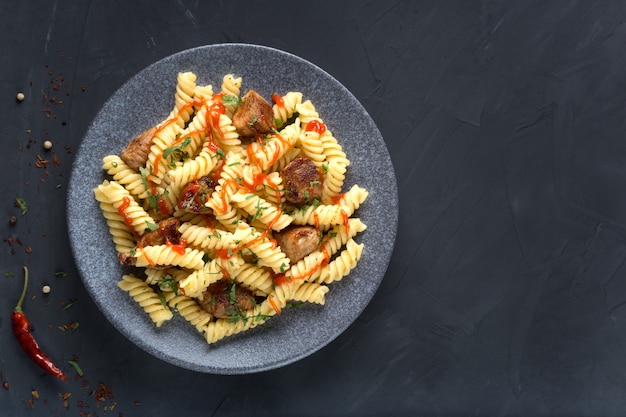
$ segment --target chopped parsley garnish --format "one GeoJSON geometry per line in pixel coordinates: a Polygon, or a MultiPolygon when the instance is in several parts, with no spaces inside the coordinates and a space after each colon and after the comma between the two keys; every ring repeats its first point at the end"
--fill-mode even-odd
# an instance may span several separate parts
{"type": "Polygon", "coordinates": [[[191,137],[186,137],[180,144],[167,148],[163,151],[163,158],[166,159],[171,155],[176,152],[176,153],[181,152],[185,154],[186,155],[187,154],[183,152],[183,149],[191,143],[191,137]]]}
{"type": "Polygon", "coordinates": [[[151,222],[146,220],[146,224],[148,228],[152,231],[156,231],[159,228],[157,224],[151,222]]]}
{"type": "Polygon", "coordinates": [[[240,98],[234,95],[226,95],[222,96],[222,103],[226,106],[234,106],[239,105],[240,101],[241,101],[240,98]]]}

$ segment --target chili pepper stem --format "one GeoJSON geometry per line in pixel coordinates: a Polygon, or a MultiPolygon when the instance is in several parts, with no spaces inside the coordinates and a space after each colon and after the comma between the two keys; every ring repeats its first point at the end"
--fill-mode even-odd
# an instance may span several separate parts
{"type": "Polygon", "coordinates": [[[22,292],[17,304],[15,308],[14,309],[15,312],[22,312],[22,304],[25,298],[26,292],[27,292],[28,278],[28,270],[26,266],[23,266],[24,276],[24,284],[22,292]]]}

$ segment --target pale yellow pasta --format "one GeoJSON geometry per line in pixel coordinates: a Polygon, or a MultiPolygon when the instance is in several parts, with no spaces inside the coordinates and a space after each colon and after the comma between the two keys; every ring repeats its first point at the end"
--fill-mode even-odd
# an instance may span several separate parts
{"type": "Polygon", "coordinates": [[[301,146],[302,155],[312,160],[318,169],[322,168],[326,159],[326,155],[324,153],[324,147],[320,137],[321,137],[320,133],[313,130],[301,132],[299,140],[300,148],[301,146]]]}
{"type": "Polygon", "coordinates": [[[358,218],[349,218],[347,225],[336,225],[329,230],[325,235],[322,241],[321,246],[322,250],[330,256],[331,256],[338,252],[349,240],[365,230],[368,227],[358,218]]]}
{"type": "Polygon", "coordinates": [[[178,266],[191,269],[201,269],[204,265],[203,256],[203,252],[195,249],[185,248],[182,254],[171,246],[167,245],[156,245],[152,246],[147,246],[137,249],[135,253],[136,257],[136,267],[161,266],[178,266]]]}
{"type": "Polygon", "coordinates": [[[216,160],[215,155],[205,148],[201,151],[199,155],[192,159],[187,161],[175,169],[170,171],[169,174],[171,178],[171,186],[169,189],[171,193],[174,189],[179,194],[183,187],[190,182],[198,179],[209,174],[216,167],[216,160]]]}
{"type": "Polygon", "coordinates": [[[251,233],[240,242],[245,247],[244,254],[250,254],[254,256],[260,266],[271,268],[276,273],[283,272],[290,262],[286,255],[280,249],[275,243],[268,238],[263,236],[252,228],[251,229],[251,233]]]}
{"type": "Polygon", "coordinates": [[[267,227],[271,228],[273,230],[280,231],[289,225],[292,221],[291,217],[282,213],[280,207],[276,206],[255,194],[242,192],[236,192],[231,197],[231,201],[235,203],[238,207],[242,209],[252,216],[252,220],[249,221],[257,220],[267,227]]]}
{"type": "Polygon", "coordinates": [[[94,191],[120,259],[145,273],[143,277],[125,273],[117,284],[145,310],[157,327],[179,313],[210,344],[255,327],[278,315],[291,301],[325,305],[333,283],[342,279],[355,269],[365,247],[354,239],[368,227],[354,214],[368,197],[368,191],[356,184],[345,192],[344,187],[350,163],[340,143],[323,121],[313,103],[297,91],[289,91],[280,98],[273,96],[272,110],[275,124],[271,132],[248,138],[241,136],[233,124],[233,117],[239,106],[244,78],[230,74],[224,75],[219,90],[215,94],[212,85],[197,85],[194,72],[181,72],[177,75],[172,108],[167,118],[156,124],[146,163],[138,170],[131,169],[119,155],[106,155],[101,165],[107,177],[94,191]],[[297,157],[306,157],[314,163],[320,173],[322,192],[310,205],[299,206],[286,201],[287,181],[281,171],[297,157]],[[314,227],[319,238],[316,248],[297,262],[292,262],[278,244],[280,231],[300,224],[314,227]],[[211,310],[214,288],[227,289],[231,304],[225,309],[211,310]],[[251,294],[252,308],[245,310],[236,303],[234,289],[251,294]],[[176,218],[175,242],[157,240],[171,224],[170,216],[176,218]],[[195,180],[199,191],[188,200],[180,200],[184,189],[195,180]],[[226,319],[212,316],[222,310],[228,312],[226,319]],[[205,176],[214,181],[198,181],[205,176]]]}
{"type": "Polygon", "coordinates": [[[346,165],[335,160],[330,160],[324,164],[326,167],[326,172],[322,186],[322,197],[321,199],[323,204],[332,204],[332,199],[341,193],[345,178],[345,174],[347,169],[346,165]]]}
{"type": "Polygon", "coordinates": [[[364,246],[363,244],[357,244],[352,238],[347,242],[345,250],[341,251],[339,256],[329,263],[321,268],[319,276],[320,277],[313,281],[320,283],[324,283],[328,284],[332,282],[341,280],[344,277],[349,274],[350,271],[355,268],[361,256],[364,246]]]}
{"type": "Polygon", "coordinates": [[[337,203],[347,209],[347,213],[350,217],[354,213],[366,199],[369,193],[366,189],[355,184],[345,193],[340,197],[337,203]]]}
{"type": "Polygon", "coordinates": [[[232,277],[235,281],[239,283],[244,287],[252,291],[257,294],[261,293],[265,295],[271,293],[274,285],[273,277],[269,270],[251,263],[245,263],[233,272],[232,277]]]}
{"type": "Polygon", "coordinates": [[[320,121],[319,115],[315,108],[314,104],[309,100],[307,100],[301,103],[300,103],[295,106],[295,111],[298,112],[299,118],[302,124],[303,129],[306,130],[306,125],[310,122],[314,120],[320,121]]]}
{"type": "MultiPolygon", "coordinates": [[[[236,77],[232,74],[226,74],[223,78],[221,88],[221,92],[226,96],[232,96],[237,99],[239,99],[241,91],[242,83],[242,77],[236,77]]],[[[225,105],[225,115],[231,119],[238,106],[235,103],[231,104],[225,105]]]]}
{"type": "Polygon", "coordinates": [[[160,327],[165,321],[170,320],[173,316],[172,312],[162,303],[157,293],[142,279],[130,274],[126,275],[123,275],[122,280],[118,281],[118,286],[124,291],[128,292],[131,297],[140,305],[149,316],[156,326],[160,327]]]}
{"type": "Polygon", "coordinates": [[[175,292],[168,292],[163,294],[169,307],[179,314],[186,320],[194,326],[198,332],[203,333],[205,332],[208,324],[213,318],[207,311],[202,308],[198,302],[194,298],[188,297],[180,293],[176,294],[175,292]]]}
{"type": "Polygon", "coordinates": [[[123,218],[111,203],[105,193],[104,194],[99,187],[94,190],[95,199],[98,201],[104,217],[105,217],[109,231],[118,254],[130,251],[135,247],[136,242],[129,226],[125,223],[123,218]]]}
{"type": "Polygon", "coordinates": [[[316,205],[303,206],[289,214],[293,217],[293,224],[304,225],[319,225],[323,226],[341,224],[348,217],[350,209],[344,206],[331,204],[314,206],[316,205]]]}
{"type": "Polygon", "coordinates": [[[137,235],[143,235],[146,229],[148,224],[154,223],[154,219],[141,207],[124,187],[113,181],[110,182],[106,180],[98,187],[99,192],[103,194],[116,210],[122,210],[125,216],[124,222],[129,225],[137,235]]]}
{"type": "Polygon", "coordinates": [[[158,184],[161,182],[163,177],[169,169],[167,162],[163,160],[164,151],[174,145],[182,128],[178,123],[170,123],[159,128],[159,130],[155,135],[148,155],[148,159],[145,171],[149,174],[151,182],[158,184]]]}
{"type": "Polygon", "coordinates": [[[214,127],[216,132],[216,141],[219,147],[225,152],[242,152],[240,136],[239,135],[229,116],[223,113],[219,118],[219,125],[214,127]]]}
{"type": "Polygon", "coordinates": [[[108,155],[103,158],[103,169],[111,176],[113,180],[125,187],[129,192],[131,194],[139,198],[143,199],[148,197],[148,191],[146,188],[146,182],[141,174],[132,169],[117,155],[108,155]]]}
{"type": "Polygon", "coordinates": [[[206,251],[210,249],[226,249],[230,246],[234,246],[233,239],[235,240],[233,232],[219,230],[212,227],[190,224],[192,223],[184,223],[179,227],[179,231],[181,234],[181,238],[185,240],[190,247],[194,247],[206,251]]]}
{"type": "Polygon", "coordinates": [[[329,290],[329,286],[314,283],[306,282],[301,285],[295,292],[293,296],[293,301],[305,302],[314,303],[322,305],[326,304],[325,303],[325,296],[329,290]]]}
{"type": "Polygon", "coordinates": [[[196,75],[192,72],[183,72],[178,74],[175,96],[175,105],[174,112],[176,112],[176,123],[182,127],[186,123],[188,122],[193,114],[193,108],[187,106],[193,99],[196,87],[196,75]]]}
{"type": "Polygon", "coordinates": [[[282,101],[282,105],[274,104],[273,107],[273,112],[276,123],[279,127],[285,124],[288,119],[292,117],[296,110],[296,106],[300,104],[303,96],[301,92],[289,92],[281,97],[282,101]]]}
{"type": "Polygon", "coordinates": [[[302,156],[301,148],[289,148],[271,167],[271,172],[278,173],[297,157],[302,156]]]}
{"type": "Polygon", "coordinates": [[[337,141],[333,134],[327,129],[320,137],[323,147],[323,152],[325,156],[327,161],[335,160],[337,162],[347,166],[351,163],[350,162],[346,155],[341,146],[337,141]]]}
{"type": "Polygon", "coordinates": [[[182,269],[172,268],[160,268],[146,267],[144,271],[146,275],[146,283],[150,285],[158,285],[161,289],[165,289],[174,285],[179,281],[189,275],[188,271],[182,269]]]}
{"type": "Polygon", "coordinates": [[[301,282],[305,280],[312,281],[316,280],[320,276],[322,266],[328,259],[328,255],[321,250],[316,250],[293,265],[285,272],[285,281],[290,282],[301,282]]]}
{"type": "Polygon", "coordinates": [[[213,90],[212,85],[208,84],[209,85],[203,85],[199,86],[197,85],[194,91],[194,97],[203,100],[207,101],[211,99],[213,96],[213,90]]]}
{"type": "Polygon", "coordinates": [[[235,321],[228,319],[217,319],[219,320],[209,322],[205,330],[205,335],[207,343],[211,344],[215,343],[224,338],[253,328],[264,322],[267,315],[261,314],[261,307],[257,306],[255,309],[245,312],[244,317],[248,318],[235,321]]]}
{"type": "Polygon", "coordinates": [[[202,268],[195,270],[179,282],[179,289],[187,296],[202,299],[204,293],[208,286],[224,278],[230,278],[233,272],[237,270],[244,262],[240,256],[234,255],[227,259],[218,257],[205,264],[202,268]]]}
{"type": "Polygon", "coordinates": [[[267,170],[281,158],[287,151],[293,147],[297,140],[297,136],[299,132],[292,129],[284,129],[278,134],[270,134],[263,144],[257,142],[253,142],[247,146],[251,149],[247,152],[251,155],[251,163],[258,164],[263,171],[267,170]]]}

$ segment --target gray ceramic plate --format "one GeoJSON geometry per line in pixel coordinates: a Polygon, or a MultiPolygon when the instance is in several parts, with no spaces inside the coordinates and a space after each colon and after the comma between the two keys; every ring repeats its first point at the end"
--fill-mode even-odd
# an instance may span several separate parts
{"type": "Polygon", "coordinates": [[[87,289],[103,313],[121,333],[144,350],[167,362],[196,371],[220,374],[245,374],[276,368],[299,360],[317,351],[341,334],[362,312],[373,296],[386,272],[395,241],[398,216],[398,195],[393,167],[384,141],[375,124],[355,97],[333,77],[313,64],[291,54],[267,47],[243,44],[219,44],[186,50],[154,63],[130,79],[106,102],[88,129],[76,157],[69,186],[67,207],[69,234],[76,265],[87,289]],[[120,151],[131,137],[167,117],[172,107],[176,76],[179,71],[193,71],[198,75],[197,84],[213,84],[214,90],[219,89],[223,75],[229,73],[243,77],[242,93],[253,88],[268,99],[273,92],[301,91],[306,99],[311,100],[327,126],[339,140],[351,162],[346,178],[345,189],[356,183],[369,189],[369,197],[356,213],[369,227],[356,238],[366,245],[360,262],[347,278],[332,285],[324,306],[312,305],[296,309],[285,309],[281,315],[250,331],[227,338],[215,345],[208,345],[194,328],[178,315],[157,329],[137,304],[116,286],[124,270],[119,263],[106,225],[92,191],[105,177],[100,165],[103,156],[120,151]]]}

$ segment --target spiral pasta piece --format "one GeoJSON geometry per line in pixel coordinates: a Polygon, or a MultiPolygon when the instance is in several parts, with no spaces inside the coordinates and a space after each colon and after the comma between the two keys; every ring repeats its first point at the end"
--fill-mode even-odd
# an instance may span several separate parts
{"type": "Polygon", "coordinates": [[[282,126],[293,116],[296,111],[296,107],[302,102],[302,98],[303,96],[301,92],[289,92],[282,96],[279,103],[275,103],[272,108],[274,116],[275,121],[278,126],[282,126]]]}
{"type": "Polygon", "coordinates": [[[349,191],[341,195],[337,203],[347,209],[347,213],[350,217],[354,213],[367,198],[369,193],[366,189],[355,184],[351,187],[349,191]]]}
{"type": "Polygon", "coordinates": [[[143,199],[148,197],[148,191],[146,188],[146,183],[142,175],[131,168],[117,155],[108,155],[103,158],[102,168],[112,177],[112,179],[120,184],[129,191],[129,193],[139,198],[143,199]]]}
{"type": "Polygon", "coordinates": [[[149,285],[158,285],[162,289],[171,288],[178,285],[176,283],[189,275],[189,272],[185,270],[176,268],[157,268],[147,267],[144,271],[146,275],[145,282],[149,285]]]}
{"type": "Polygon", "coordinates": [[[169,307],[179,313],[183,318],[194,326],[198,332],[203,333],[205,332],[208,324],[213,318],[206,310],[204,310],[196,300],[179,293],[169,292],[164,295],[169,307]]]}
{"type": "Polygon", "coordinates": [[[191,269],[199,269],[203,267],[204,263],[203,259],[204,253],[195,249],[185,248],[182,254],[177,249],[173,249],[170,245],[155,245],[153,246],[145,246],[136,250],[136,266],[141,267],[150,267],[166,265],[178,266],[191,269]]]}
{"type": "Polygon", "coordinates": [[[107,196],[99,187],[94,189],[94,193],[96,200],[100,203],[99,205],[105,219],[117,253],[121,253],[128,252],[134,248],[136,243],[133,235],[129,227],[124,221],[123,217],[119,213],[117,209],[112,205],[107,196]]]}
{"type": "Polygon", "coordinates": [[[295,106],[295,110],[300,115],[298,116],[302,124],[304,129],[306,130],[306,125],[312,121],[316,120],[320,121],[319,115],[315,108],[314,104],[309,100],[307,100],[301,103],[300,103],[295,106]]]}
{"type": "Polygon", "coordinates": [[[221,114],[219,118],[219,124],[214,128],[218,131],[217,140],[219,147],[225,152],[241,152],[241,141],[238,133],[229,116],[225,114],[221,114]]]}
{"type": "Polygon", "coordinates": [[[324,226],[342,224],[349,216],[350,208],[339,205],[310,205],[308,206],[304,206],[290,214],[293,218],[293,224],[304,225],[319,225],[324,226]]]}
{"type": "Polygon", "coordinates": [[[310,130],[311,131],[305,131],[301,134],[299,139],[302,155],[312,160],[318,169],[321,169],[326,159],[326,155],[324,153],[324,147],[320,137],[321,136],[319,132],[310,130]]]}
{"type": "Polygon", "coordinates": [[[335,160],[330,160],[325,165],[327,169],[322,186],[322,195],[321,199],[324,204],[331,204],[334,197],[338,196],[342,191],[344,183],[347,166],[335,160]]]}
{"type": "Polygon", "coordinates": [[[133,231],[137,235],[143,235],[146,229],[148,224],[154,223],[154,219],[141,207],[124,187],[113,181],[105,181],[98,187],[99,191],[112,205],[120,214],[124,221],[133,231]]]}
{"type": "Polygon", "coordinates": [[[363,232],[368,227],[358,218],[350,218],[347,224],[343,225],[336,225],[325,234],[322,240],[321,246],[321,250],[328,254],[329,257],[338,252],[348,241],[359,233],[363,232]]]}
{"type": "Polygon", "coordinates": [[[266,295],[272,292],[274,282],[271,273],[265,269],[256,265],[248,263],[244,263],[239,268],[234,271],[232,276],[235,281],[241,284],[246,288],[258,294],[259,292],[266,295]]]}
{"type": "Polygon", "coordinates": [[[280,207],[276,206],[255,194],[241,192],[237,192],[231,196],[231,201],[252,216],[251,222],[257,220],[266,226],[276,231],[282,230],[292,222],[292,218],[281,211],[280,207]]]}
{"type": "Polygon", "coordinates": [[[349,274],[351,270],[355,268],[362,254],[364,246],[363,244],[358,244],[351,238],[347,243],[345,248],[336,259],[321,268],[320,275],[314,282],[328,284],[332,282],[341,280],[344,277],[349,274]]]}
{"type": "MultiPolygon", "coordinates": [[[[241,93],[242,81],[242,77],[236,77],[232,74],[226,74],[223,78],[221,88],[221,92],[226,96],[232,96],[239,99],[241,93]]],[[[237,104],[229,104],[225,106],[225,115],[231,119],[238,106],[237,104]]]]}
{"type": "Polygon", "coordinates": [[[313,303],[323,305],[325,304],[325,296],[329,290],[329,286],[312,283],[303,283],[295,292],[293,296],[293,301],[306,302],[313,303]]]}
{"type": "Polygon", "coordinates": [[[172,312],[162,303],[157,293],[141,279],[131,274],[123,275],[122,280],[118,281],[118,286],[124,291],[128,292],[131,297],[141,306],[158,328],[166,321],[170,320],[173,316],[172,312]]]}
{"type": "Polygon", "coordinates": [[[195,270],[179,282],[179,288],[186,296],[196,298],[202,299],[202,293],[206,290],[208,286],[224,278],[229,278],[236,269],[240,267],[244,262],[240,256],[232,256],[227,259],[218,257],[205,264],[202,268],[195,270]]]}
{"type": "Polygon", "coordinates": [[[209,322],[205,330],[206,343],[213,344],[227,337],[253,328],[261,324],[267,319],[266,315],[261,314],[261,307],[257,306],[256,308],[250,311],[245,313],[246,320],[239,320],[234,322],[229,319],[217,319],[219,320],[209,322]]]}

